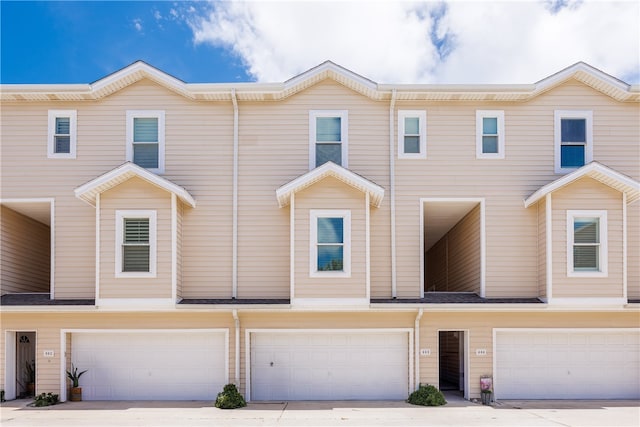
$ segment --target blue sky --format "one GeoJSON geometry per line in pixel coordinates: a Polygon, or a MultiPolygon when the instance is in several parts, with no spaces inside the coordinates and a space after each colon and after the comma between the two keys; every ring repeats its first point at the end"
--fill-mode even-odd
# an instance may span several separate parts
{"type": "Polygon", "coordinates": [[[186,82],[283,81],[328,59],[377,82],[388,83],[532,83],[578,61],[584,61],[629,83],[640,83],[640,1],[541,0],[537,1],[449,1],[427,2],[391,1],[379,2],[297,1],[215,1],[109,1],[26,2],[1,0],[0,79],[1,83],[91,83],[137,60],[142,60],[186,82]]]}

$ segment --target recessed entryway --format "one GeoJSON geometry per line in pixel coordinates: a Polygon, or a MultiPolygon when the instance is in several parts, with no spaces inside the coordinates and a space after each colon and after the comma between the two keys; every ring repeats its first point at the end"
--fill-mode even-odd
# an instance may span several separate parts
{"type": "Polygon", "coordinates": [[[250,400],[350,400],[407,399],[409,390],[410,367],[409,357],[412,338],[410,330],[348,330],[323,331],[314,330],[296,331],[287,330],[283,331],[249,331],[250,353],[250,400]]]}
{"type": "Polygon", "coordinates": [[[9,400],[17,398],[24,398],[35,395],[36,389],[36,331],[5,331],[5,373],[3,389],[5,392],[5,399],[9,400]]]}
{"type": "Polygon", "coordinates": [[[465,331],[439,331],[438,335],[439,355],[439,388],[443,391],[456,391],[465,394],[466,373],[465,364],[466,355],[465,342],[465,331]]]}

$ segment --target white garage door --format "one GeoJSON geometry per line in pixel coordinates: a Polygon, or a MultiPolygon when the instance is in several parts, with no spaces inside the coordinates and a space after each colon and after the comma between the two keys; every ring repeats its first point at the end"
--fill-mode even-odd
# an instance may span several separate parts
{"type": "Polygon", "coordinates": [[[200,331],[150,331],[138,332],[72,333],[72,363],[81,370],[88,370],[80,379],[84,400],[211,400],[221,391],[227,380],[226,338],[224,332],[200,331]]]}
{"type": "Polygon", "coordinates": [[[496,331],[496,398],[507,399],[563,399],[640,398],[640,331],[603,330],[574,330],[517,331],[496,331]]]}
{"type": "Polygon", "coordinates": [[[367,399],[406,399],[408,395],[408,348],[408,332],[322,332],[307,331],[301,332],[251,333],[251,400],[324,400],[367,399]]]}

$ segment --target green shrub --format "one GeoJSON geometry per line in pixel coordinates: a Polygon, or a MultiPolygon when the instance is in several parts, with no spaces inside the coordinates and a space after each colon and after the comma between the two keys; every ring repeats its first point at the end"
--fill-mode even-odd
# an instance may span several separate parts
{"type": "Polygon", "coordinates": [[[407,402],[414,405],[431,406],[439,406],[444,405],[447,403],[442,392],[432,385],[424,385],[420,384],[419,388],[410,395],[407,402]]]}
{"type": "Polygon", "coordinates": [[[37,407],[49,406],[54,405],[58,403],[58,394],[46,393],[40,393],[42,394],[36,396],[34,399],[34,405],[37,407]]]}
{"type": "Polygon", "coordinates": [[[224,386],[224,387],[222,392],[218,394],[215,403],[215,407],[222,409],[233,409],[247,406],[245,399],[239,392],[234,384],[228,384],[224,386]]]}

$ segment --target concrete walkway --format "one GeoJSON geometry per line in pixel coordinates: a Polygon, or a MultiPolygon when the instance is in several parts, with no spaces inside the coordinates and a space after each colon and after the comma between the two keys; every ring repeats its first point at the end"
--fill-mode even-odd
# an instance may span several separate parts
{"type": "Polygon", "coordinates": [[[583,426],[627,426],[636,427],[640,425],[640,401],[503,401],[492,406],[485,406],[460,399],[452,399],[444,407],[418,407],[399,401],[387,401],[285,402],[251,403],[245,408],[233,410],[221,410],[212,406],[211,402],[195,401],[180,402],[146,401],[110,401],[68,402],[45,408],[30,407],[31,400],[19,400],[3,403],[1,407],[0,425],[4,427],[25,426],[68,427],[85,426],[152,426],[156,427],[239,426],[583,426]]]}

